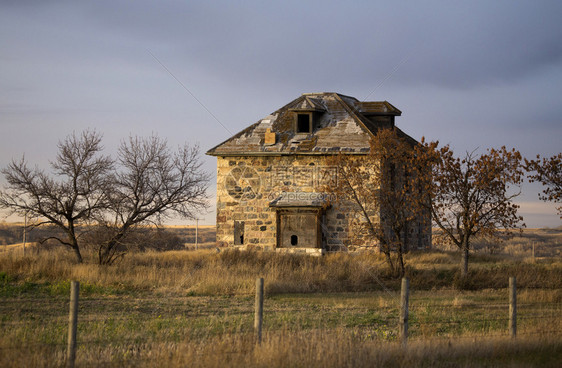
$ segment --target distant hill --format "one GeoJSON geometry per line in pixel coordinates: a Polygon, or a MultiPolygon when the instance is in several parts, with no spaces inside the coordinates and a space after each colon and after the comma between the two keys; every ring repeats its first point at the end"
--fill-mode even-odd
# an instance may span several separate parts
{"type": "MultiPolygon", "coordinates": [[[[471,245],[474,250],[491,253],[501,253],[515,255],[519,254],[532,255],[533,244],[535,247],[535,255],[538,257],[545,257],[562,256],[562,226],[557,228],[524,229],[521,234],[515,232],[514,236],[501,242],[485,238],[479,237],[473,240],[471,245]]],[[[441,239],[441,233],[438,229],[433,229],[433,244],[434,248],[445,250],[457,250],[456,246],[447,243],[446,239],[441,239]]]]}
{"type": "MultiPolygon", "coordinates": [[[[136,230],[138,232],[132,236],[133,241],[137,242],[140,249],[175,249],[190,248],[195,246],[195,235],[196,231],[195,226],[165,226],[160,228],[152,227],[146,227],[136,230]]],[[[9,248],[3,246],[17,247],[22,245],[24,228],[23,223],[0,223],[0,250],[9,248]]],[[[36,243],[50,236],[62,236],[61,232],[57,228],[51,227],[40,227],[27,230],[27,243],[36,243]]],[[[213,247],[215,244],[216,234],[214,225],[200,225],[198,228],[198,246],[203,247],[213,247]]],[[[56,245],[52,241],[50,245],[56,245]]]]}

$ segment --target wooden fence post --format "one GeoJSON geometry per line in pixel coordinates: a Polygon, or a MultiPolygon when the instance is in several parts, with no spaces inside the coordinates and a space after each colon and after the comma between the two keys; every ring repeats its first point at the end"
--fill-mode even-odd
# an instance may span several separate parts
{"type": "Polygon", "coordinates": [[[71,281],[70,290],[70,297],[69,320],[68,340],[67,353],[67,367],[73,368],[75,364],[76,350],[77,319],[78,315],[79,284],[79,282],[75,281],[71,281]]]}
{"type": "Polygon", "coordinates": [[[256,283],[255,309],[254,328],[257,336],[257,340],[258,344],[261,344],[262,335],[263,313],[264,284],[264,278],[257,278],[256,283]]]}
{"type": "Polygon", "coordinates": [[[516,298],[516,277],[510,277],[509,280],[509,332],[511,337],[514,338],[516,337],[517,324],[516,319],[517,315],[516,298]]]}
{"type": "Polygon", "coordinates": [[[408,317],[409,295],[409,278],[402,278],[401,291],[400,307],[399,332],[401,342],[404,347],[407,345],[408,331],[408,317]]]}

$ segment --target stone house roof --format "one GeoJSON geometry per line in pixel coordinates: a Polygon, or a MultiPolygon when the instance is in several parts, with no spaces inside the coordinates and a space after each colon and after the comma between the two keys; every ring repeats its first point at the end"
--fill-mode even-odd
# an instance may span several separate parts
{"type": "MultiPolygon", "coordinates": [[[[341,152],[353,154],[367,154],[370,149],[370,138],[375,135],[380,128],[394,128],[394,118],[401,115],[401,111],[386,101],[361,102],[355,98],[336,93],[325,92],[321,93],[306,93],[218,145],[210,149],[206,154],[214,156],[267,155],[301,154],[305,155],[318,154],[333,154],[341,152]]],[[[399,133],[416,145],[415,140],[398,129],[399,133]]]]}

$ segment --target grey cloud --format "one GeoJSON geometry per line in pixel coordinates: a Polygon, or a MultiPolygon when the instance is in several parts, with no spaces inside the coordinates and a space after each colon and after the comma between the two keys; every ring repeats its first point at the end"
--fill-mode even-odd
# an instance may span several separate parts
{"type": "MultiPolygon", "coordinates": [[[[562,3],[489,1],[469,2],[432,2],[422,7],[409,2],[388,6],[361,2],[345,5],[329,2],[306,3],[286,2],[281,5],[261,2],[167,2],[137,1],[133,5],[128,1],[86,3],[63,3],[56,6],[58,14],[50,13],[61,27],[65,25],[83,36],[76,59],[83,53],[94,59],[104,57],[107,53],[95,54],[105,40],[112,44],[111,49],[118,57],[124,53],[118,45],[125,48],[149,48],[175,62],[199,65],[208,71],[234,83],[248,82],[293,83],[320,85],[344,82],[368,86],[375,84],[406,59],[391,81],[405,85],[427,83],[454,88],[464,88],[516,80],[562,61],[562,30],[557,16],[562,13],[562,3]],[[88,52],[88,43],[94,48],[88,52]]],[[[50,22],[37,11],[29,13],[39,22],[50,22]]]]}
{"type": "MultiPolygon", "coordinates": [[[[98,1],[5,1],[0,3],[0,118],[4,140],[0,142],[0,158],[23,153],[15,142],[29,139],[19,126],[25,122],[28,131],[39,131],[42,139],[47,134],[55,141],[73,130],[95,125],[105,130],[109,141],[116,141],[131,132],[142,133],[154,131],[177,140],[198,140],[205,149],[227,138],[228,134],[145,50],[150,49],[231,131],[239,131],[304,92],[336,91],[362,98],[389,100],[405,112],[397,123],[417,139],[423,135],[449,143],[461,150],[507,142],[529,153],[548,153],[559,150],[562,76],[562,48],[561,1],[404,1],[389,3],[356,0],[347,2],[287,0],[282,2],[246,1],[202,1],[102,0],[98,1]]],[[[45,143],[35,137],[29,145],[39,152],[45,143]]],[[[215,171],[209,159],[209,171],[215,171]]]]}
{"type": "Polygon", "coordinates": [[[307,6],[301,3],[279,5],[259,2],[224,2],[188,3],[172,2],[165,5],[148,2],[131,7],[129,2],[119,2],[92,4],[81,15],[90,21],[132,38],[145,40],[147,47],[155,47],[180,59],[200,63],[213,72],[237,81],[251,79],[304,81],[314,84],[341,79],[355,83],[382,78],[404,58],[410,56],[395,78],[398,83],[428,83],[458,88],[518,79],[549,65],[560,64],[562,57],[562,29],[557,16],[562,13],[562,6],[557,3],[509,2],[434,2],[424,7],[399,5],[383,6],[365,3],[342,6],[324,2],[307,6]]]}

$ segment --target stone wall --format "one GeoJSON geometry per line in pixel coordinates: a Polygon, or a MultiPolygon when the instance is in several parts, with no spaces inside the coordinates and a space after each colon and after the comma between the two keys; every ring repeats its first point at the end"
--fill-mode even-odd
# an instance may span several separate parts
{"type": "MultiPolygon", "coordinates": [[[[315,196],[328,186],[334,186],[337,179],[337,169],[328,163],[327,156],[313,155],[296,155],[292,156],[255,156],[217,157],[217,247],[234,246],[234,223],[244,221],[244,248],[254,247],[267,250],[275,250],[277,239],[276,210],[269,207],[269,203],[284,192],[298,192],[304,195],[315,196]]],[[[343,248],[354,248],[358,246],[376,246],[377,242],[364,236],[351,236],[350,231],[351,218],[357,215],[351,203],[337,202],[333,194],[322,197],[332,204],[325,214],[325,226],[323,230],[328,251],[343,248]]],[[[429,246],[431,241],[431,228],[425,224],[410,229],[410,249],[429,246]],[[420,231],[426,234],[420,243],[417,239],[417,235],[420,231]],[[429,237],[426,235],[429,227],[429,237]]]]}

